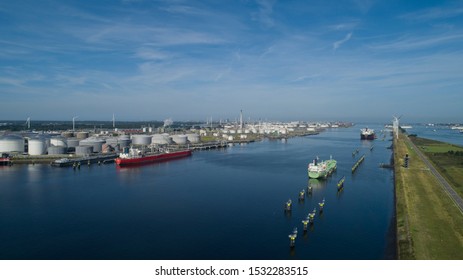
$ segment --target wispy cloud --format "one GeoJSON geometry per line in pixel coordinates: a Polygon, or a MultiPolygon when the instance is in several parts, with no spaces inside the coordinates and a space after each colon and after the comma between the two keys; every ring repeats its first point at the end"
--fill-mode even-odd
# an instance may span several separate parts
{"type": "Polygon", "coordinates": [[[396,39],[388,42],[384,42],[370,45],[369,48],[372,49],[384,51],[407,51],[411,50],[424,49],[441,45],[447,45],[452,42],[459,42],[463,43],[463,33],[456,33],[458,34],[438,35],[416,36],[408,36],[396,39]]]}
{"type": "Polygon", "coordinates": [[[410,20],[421,21],[441,19],[445,19],[459,16],[463,14],[463,6],[457,7],[436,7],[425,9],[404,14],[399,16],[399,18],[410,20]]]}
{"type": "Polygon", "coordinates": [[[137,48],[135,55],[136,57],[141,58],[147,60],[163,60],[167,59],[172,58],[172,55],[158,49],[155,49],[147,47],[142,47],[138,49],[137,48]]]}
{"type": "Polygon", "coordinates": [[[276,24],[272,16],[273,11],[273,7],[275,3],[275,0],[256,0],[256,1],[258,5],[258,12],[254,14],[255,20],[259,21],[262,24],[266,27],[272,27],[276,24]]]}
{"type": "Polygon", "coordinates": [[[357,21],[345,22],[333,25],[328,26],[329,29],[332,30],[338,31],[351,30],[355,29],[360,23],[360,21],[356,20],[357,21]]]}
{"type": "Polygon", "coordinates": [[[184,5],[170,5],[165,7],[161,7],[160,10],[165,11],[169,13],[187,15],[202,16],[210,14],[201,9],[190,6],[184,5]]]}
{"type": "Polygon", "coordinates": [[[340,46],[350,40],[352,36],[352,32],[348,33],[344,38],[344,39],[337,41],[333,43],[333,50],[337,50],[340,46]]]}

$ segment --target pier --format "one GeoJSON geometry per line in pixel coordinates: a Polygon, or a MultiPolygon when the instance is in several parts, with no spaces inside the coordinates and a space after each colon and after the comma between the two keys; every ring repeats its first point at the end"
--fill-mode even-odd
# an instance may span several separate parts
{"type": "Polygon", "coordinates": [[[101,164],[104,163],[112,162],[118,155],[114,153],[112,154],[91,156],[78,158],[64,158],[56,160],[51,163],[52,166],[59,167],[70,167],[68,166],[79,167],[83,164],[89,165],[95,163],[101,164]]]}
{"type": "Polygon", "coordinates": [[[345,176],[344,176],[338,181],[337,185],[338,191],[342,189],[344,186],[345,176]]]}
{"type": "Polygon", "coordinates": [[[353,165],[352,169],[352,173],[354,173],[357,169],[360,164],[364,161],[365,157],[365,155],[364,155],[353,165]]]}
{"type": "Polygon", "coordinates": [[[190,144],[188,148],[194,151],[197,150],[207,150],[214,149],[225,148],[227,147],[229,143],[225,141],[220,141],[222,142],[212,142],[206,143],[190,144]]]}

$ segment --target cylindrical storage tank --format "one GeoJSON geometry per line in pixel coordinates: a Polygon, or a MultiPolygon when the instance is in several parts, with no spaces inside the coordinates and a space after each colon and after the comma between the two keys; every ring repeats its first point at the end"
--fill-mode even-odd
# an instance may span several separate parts
{"type": "Polygon", "coordinates": [[[119,142],[118,138],[107,138],[106,140],[106,144],[111,145],[113,147],[115,147],[119,142]]]}
{"type": "Polygon", "coordinates": [[[187,142],[187,136],[185,135],[174,135],[173,134],[172,139],[176,144],[180,144],[180,145],[188,143],[187,142]]]}
{"type": "Polygon", "coordinates": [[[137,145],[150,145],[151,143],[152,136],[150,135],[132,135],[132,144],[137,145]]]}
{"type": "Polygon", "coordinates": [[[105,142],[105,140],[96,138],[86,138],[88,139],[81,140],[79,143],[80,146],[92,146],[93,148],[93,152],[101,152],[102,150],[102,146],[105,142]]]}
{"type": "Polygon", "coordinates": [[[118,142],[119,146],[123,148],[124,147],[129,147],[131,143],[131,140],[130,139],[122,138],[123,139],[119,138],[118,137],[118,142]]]}
{"type": "Polygon", "coordinates": [[[78,140],[79,139],[85,139],[89,137],[89,133],[87,132],[77,132],[76,136],[78,140]]]}
{"type": "Polygon", "coordinates": [[[45,139],[41,138],[30,138],[28,142],[28,149],[29,147],[28,154],[31,155],[43,155],[46,153],[47,149],[46,143],[45,139]]]}
{"type": "Polygon", "coordinates": [[[172,144],[173,142],[172,137],[167,133],[163,133],[162,135],[164,136],[168,144],[172,144]]]}
{"type": "Polygon", "coordinates": [[[78,155],[88,155],[93,153],[93,146],[78,146],[76,147],[75,148],[75,154],[78,155]]]}
{"type": "Polygon", "coordinates": [[[167,136],[164,134],[155,134],[153,135],[152,136],[152,144],[164,145],[169,144],[170,144],[171,140],[171,139],[167,134],[167,136]]]}
{"type": "Polygon", "coordinates": [[[6,135],[2,137],[0,137],[0,152],[19,152],[23,153],[25,148],[25,141],[23,137],[18,135],[14,135],[13,134],[9,135],[6,135]]]}
{"type": "Polygon", "coordinates": [[[191,134],[188,134],[186,135],[189,142],[192,143],[198,143],[200,139],[200,138],[198,134],[194,134],[195,133],[191,134]]]}
{"type": "Polygon", "coordinates": [[[67,146],[71,148],[71,147],[75,147],[74,148],[78,146],[79,146],[79,139],[75,138],[70,138],[68,139],[67,140],[67,146]]]}
{"type": "Polygon", "coordinates": [[[67,147],[61,146],[52,146],[48,147],[48,154],[51,155],[55,155],[66,154],[67,147]]]}
{"type": "Polygon", "coordinates": [[[61,137],[54,137],[50,139],[50,141],[51,145],[56,146],[58,146],[67,147],[67,143],[66,139],[65,139],[61,137]]]}
{"type": "Polygon", "coordinates": [[[74,137],[74,133],[70,131],[66,131],[61,134],[61,135],[66,138],[69,138],[74,137]]]}

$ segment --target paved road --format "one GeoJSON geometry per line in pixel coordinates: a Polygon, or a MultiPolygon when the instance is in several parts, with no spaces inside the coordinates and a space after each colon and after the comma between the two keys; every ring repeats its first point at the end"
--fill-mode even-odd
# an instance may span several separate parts
{"type": "Polygon", "coordinates": [[[463,214],[463,199],[457,194],[453,188],[442,176],[434,167],[425,155],[416,146],[408,137],[405,137],[410,144],[411,145],[418,155],[428,167],[433,175],[435,176],[444,190],[454,202],[455,204],[459,209],[462,214],[463,214]]]}

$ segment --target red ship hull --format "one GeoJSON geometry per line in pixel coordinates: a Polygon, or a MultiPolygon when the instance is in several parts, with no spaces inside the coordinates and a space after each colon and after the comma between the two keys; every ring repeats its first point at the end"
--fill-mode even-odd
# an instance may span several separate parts
{"type": "Polygon", "coordinates": [[[149,163],[153,162],[166,160],[184,157],[190,156],[192,151],[188,150],[184,150],[184,151],[173,152],[153,155],[149,155],[133,158],[122,158],[118,157],[115,161],[117,165],[122,166],[133,165],[149,163]]]}

